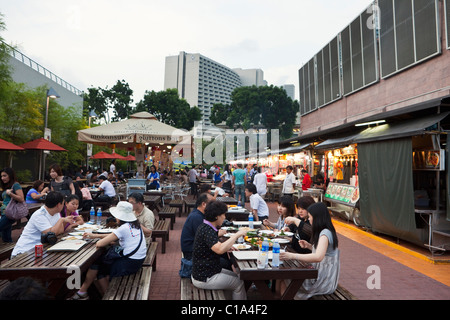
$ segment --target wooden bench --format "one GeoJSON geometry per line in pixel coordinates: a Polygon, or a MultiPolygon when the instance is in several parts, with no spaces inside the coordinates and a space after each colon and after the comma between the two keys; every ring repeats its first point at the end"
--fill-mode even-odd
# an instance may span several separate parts
{"type": "Polygon", "coordinates": [[[149,296],[151,278],[152,272],[152,268],[148,267],[142,267],[137,273],[125,276],[119,277],[114,277],[110,282],[107,291],[103,296],[103,300],[148,300],[149,296]]]}
{"type": "Polygon", "coordinates": [[[153,242],[157,238],[161,238],[162,240],[162,253],[165,253],[166,247],[166,241],[169,241],[170,220],[160,220],[156,222],[152,231],[152,235],[151,235],[153,242]]]}
{"type": "Polygon", "coordinates": [[[184,200],[185,202],[185,210],[188,215],[190,212],[190,208],[195,208],[196,206],[196,199],[188,199],[184,200]]]}
{"type": "Polygon", "coordinates": [[[180,278],[181,290],[181,300],[226,300],[224,290],[212,290],[202,289],[195,287],[192,283],[191,278],[180,278]]]}
{"type": "Polygon", "coordinates": [[[146,258],[143,263],[143,267],[152,267],[152,271],[156,271],[156,260],[158,243],[156,242],[151,242],[147,243],[147,253],[146,258]]]}
{"type": "Polygon", "coordinates": [[[14,248],[16,244],[17,243],[13,242],[11,243],[4,243],[0,244],[0,262],[6,259],[9,259],[14,248]]]}
{"type": "Polygon", "coordinates": [[[359,300],[354,296],[347,290],[339,285],[338,286],[334,293],[326,295],[319,295],[311,297],[309,300],[359,300]]]}
{"type": "Polygon", "coordinates": [[[173,207],[168,206],[164,206],[158,213],[159,219],[164,219],[162,220],[169,219],[170,219],[170,229],[173,230],[173,226],[176,220],[176,215],[177,209],[173,207]]]}
{"type": "Polygon", "coordinates": [[[172,207],[178,208],[179,217],[181,217],[182,211],[183,213],[184,200],[180,199],[175,199],[170,201],[169,206],[172,207]]]}

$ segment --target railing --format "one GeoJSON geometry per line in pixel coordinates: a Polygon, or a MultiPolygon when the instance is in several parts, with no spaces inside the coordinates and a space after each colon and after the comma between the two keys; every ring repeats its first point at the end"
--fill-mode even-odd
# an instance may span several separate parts
{"type": "Polygon", "coordinates": [[[36,71],[58,84],[75,94],[81,96],[83,92],[70,84],[47,69],[28,57],[9,45],[2,41],[3,44],[9,49],[8,52],[11,56],[20,61],[31,68],[36,71]]]}

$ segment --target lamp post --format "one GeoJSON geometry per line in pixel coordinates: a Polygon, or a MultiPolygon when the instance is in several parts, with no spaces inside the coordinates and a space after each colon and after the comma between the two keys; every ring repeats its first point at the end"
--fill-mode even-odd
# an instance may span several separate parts
{"type": "MultiPolygon", "coordinates": [[[[47,139],[50,135],[48,134],[48,130],[47,126],[48,122],[48,118],[49,102],[51,97],[53,99],[60,98],[59,94],[51,87],[47,90],[46,97],[46,109],[44,123],[44,139],[47,139]]],[[[45,176],[45,161],[44,150],[41,151],[42,167],[39,171],[39,175],[40,179],[44,180],[45,176]]]]}

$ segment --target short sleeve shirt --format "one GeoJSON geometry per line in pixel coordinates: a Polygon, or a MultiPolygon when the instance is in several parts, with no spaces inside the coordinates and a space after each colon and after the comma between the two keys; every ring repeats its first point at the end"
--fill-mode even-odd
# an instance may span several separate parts
{"type": "Polygon", "coordinates": [[[210,226],[204,223],[198,227],[194,241],[193,254],[193,260],[192,277],[196,280],[206,282],[208,277],[209,278],[216,274],[220,273],[222,268],[220,264],[220,256],[210,249],[219,241],[218,233],[210,226]]]}
{"type": "Polygon", "coordinates": [[[232,172],[234,173],[232,173],[235,178],[235,185],[241,185],[245,184],[245,176],[246,172],[242,169],[237,169],[232,172]]]}

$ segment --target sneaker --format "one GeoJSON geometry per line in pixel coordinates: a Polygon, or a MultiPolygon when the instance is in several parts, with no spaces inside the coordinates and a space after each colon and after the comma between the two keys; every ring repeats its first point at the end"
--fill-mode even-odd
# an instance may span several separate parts
{"type": "Polygon", "coordinates": [[[72,297],[67,300],[88,300],[89,298],[88,294],[87,293],[81,294],[77,292],[72,296],[72,297]]]}

